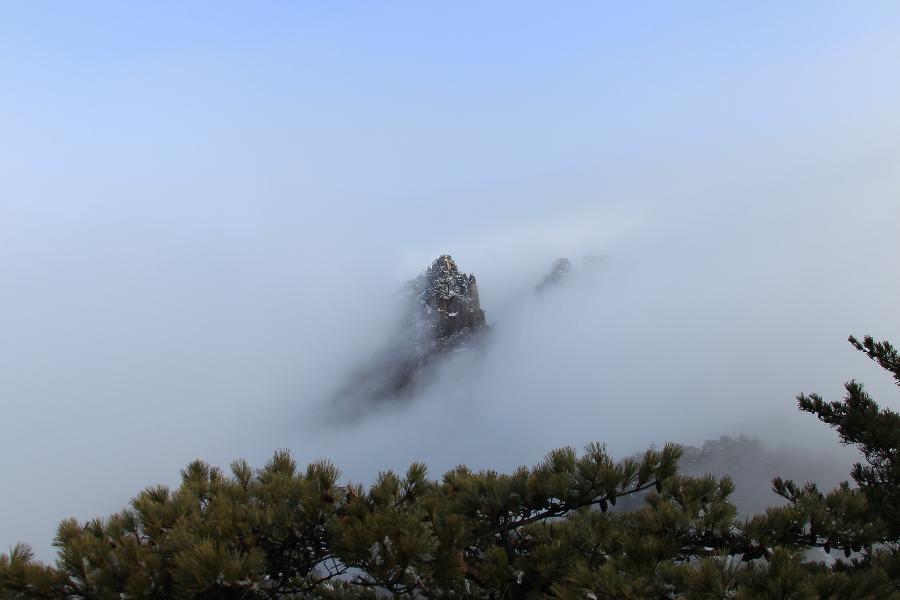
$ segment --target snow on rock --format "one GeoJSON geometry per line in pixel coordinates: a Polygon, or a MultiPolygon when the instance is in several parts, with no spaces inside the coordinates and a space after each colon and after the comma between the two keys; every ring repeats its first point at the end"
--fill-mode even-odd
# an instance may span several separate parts
{"type": "Polygon", "coordinates": [[[475,275],[462,273],[451,256],[444,254],[404,286],[405,316],[399,329],[385,344],[385,349],[351,374],[347,385],[339,391],[332,403],[335,416],[342,420],[362,416],[383,405],[411,399],[433,365],[443,356],[466,347],[488,329],[484,312],[481,308],[475,275]]]}
{"type": "Polygon", "coordinates": [[[481,307],[475,275],[460,272],[455,262],[450,255],[444,254],[436,259],[430,266],[406,285],[412,297],[412,304],[409,311],[413,326],[425,330],[420,332],[439,345],[443,345],[458,334],[477,329],[485,325],[485,315],[481,307]]]}

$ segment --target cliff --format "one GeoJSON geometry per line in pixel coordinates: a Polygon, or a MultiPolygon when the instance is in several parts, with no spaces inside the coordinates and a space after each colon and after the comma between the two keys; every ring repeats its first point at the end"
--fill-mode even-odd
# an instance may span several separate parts
{"type": "Polygon", "coordinates": [[[480,308],[480,301],[475,275],[460,272],[453,258],[446,254],[439,257],[417,277],[407,284],[413,300],[410,310],[411,323],[438,347],[444,347],[457,343],[468,334],[478,330],[486,324],[484,311],[480,308]]]}
{"type": "Polygon", "coordinates": [[[461,349],[477,338],[488,326],[482,309],[475,275],[462,273],[451,256],[445,253],[403,287],[404,316],[398,329],[386,342],[382,351],[351,374],[347,385],[337,394],[332,403],[335,415],[342,420],[357,418],[381,407],[410,399],[435,365],[447,352],[461,349]]]}

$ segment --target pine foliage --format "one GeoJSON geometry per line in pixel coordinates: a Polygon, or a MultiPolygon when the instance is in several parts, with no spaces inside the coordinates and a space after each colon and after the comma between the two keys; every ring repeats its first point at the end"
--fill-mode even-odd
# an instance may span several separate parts
{"type": "MultiPolygon", "coordinates": [[[[68,519],[60,524],[55,542],[59,555],[53,567],[36,562],[29,546],[20,543],[0,558],[0,597],[93,599],[236,598],[373,599],[379,597],[496,599],[558,598],[563,599],[900,598],[897,454],[900,416],[875,404],[859,383],[849,382],[844,400],[828,403],[815,394],[798,396],[798,405],[835,429],[843,442],[858,447],[863,459],[851,472],[853,481],[823,493],[814,485],[775,478],[772,489],[788,503],[741,522],[736,517],[731,479],[678,475],[681,448],[673,444],[616,462],[601,444],[590,444],[580,453],[571,448],[555,449],[539,464],[504,473],[458,466],[435,481],[422,464],[412,464],[405,473],[381,472],[370,486],[340,483],[340,472],[325,460],[300,468],[287,451],[279,451],[261,470],[237,460],[227,473],[198,460],[184,468],[178,488],[156,486],[145,489],[121,513],[83,523],[68,519]],[[644,500],[636,510],[619,509],[633,496],[644,500]]],[[[889,343],[850,340],[900,381],[897,354],[889,343]]]]}

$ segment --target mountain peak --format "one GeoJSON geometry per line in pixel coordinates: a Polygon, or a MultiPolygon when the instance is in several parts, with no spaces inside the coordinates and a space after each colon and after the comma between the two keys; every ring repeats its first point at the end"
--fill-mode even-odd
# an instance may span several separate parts
{"type": "Polygon", "coordinates": [[[450,255],[444,253],[410,283],[410,287],[415,295],[415,301],[412,308],[414,321],[429,328],[432,339],[439,346],[443,346],[450,342],[450,338],[476,329],[485,324],[485,315],[480,306],[480,300],[475,276],[460,272],[456,263],[450,255]]]}
{"type": "Polygon", "coordinates": [[[460,271],[450,254],[442,254],[418,275],[406,283],[405,290],[408,303],[403,323],[378,354],[367,364],[360,366],[352,376],[348,386],[339,392],[336,399],[339,410],[344,417],[358,416],[384,403],[410,397],[433,365],[446,353],[464,346],[479,333],[488,327],[480,300],[475,276],[460,271]]]}

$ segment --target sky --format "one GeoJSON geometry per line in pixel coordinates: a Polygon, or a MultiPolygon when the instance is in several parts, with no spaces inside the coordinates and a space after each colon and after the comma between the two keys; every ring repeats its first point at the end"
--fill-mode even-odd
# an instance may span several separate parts
{"type": "Polygon", "coordinates": [[[861,378],[886,406],[900,407],[892,382],[845,342],[849,333],[900,341],[900,284],[896,276],[900,204],[900,5],[894,2],[614,3],[256,3],[207,2],[59,3],[7,3],[0,19],[0,451],[4,480],[0,503],[0,549],[28,540],[46,560],[56,524],[64,517],[89,518],[118,510],[145,485],[177,482],[179,469],[198,456],[222,466],[241,456],[260,466],[277,448],[289,448],[301,460],[331,457],[351,480],[364,481],[378,471],[425,459],[435,475],[461,462],[502,469],[536,461],[553,447],[603,441],[619,456],[670,440],[689,443],[742,432],[818,455],[838,446],[832,434],[794,408],[796,393],[817,391],[837,399],[843,380],[861,378]],[[343,429],[324,427],[314,416],[352,369],[378,351],[391,330],[401,283],[446,251],[477,278],[492,337],[482,353],[464,353],[441,366],[435,382],[409,406],[343,429]],[[600,271],[576,270],[568,286],[537,298],[532,288],[557,257],[568,256],[578,268],[586,254],[607,257],[600,271]]]}

